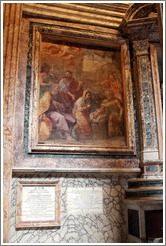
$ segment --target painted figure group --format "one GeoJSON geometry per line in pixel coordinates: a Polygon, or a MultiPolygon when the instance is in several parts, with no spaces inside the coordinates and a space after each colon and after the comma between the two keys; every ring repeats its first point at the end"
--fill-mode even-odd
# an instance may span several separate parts
{"type": "Polygon", "coordinates": [[[38,112],[39,122],[39,140],[42,141],[50,139],[58,139],[71,141],[85,139],[92,139],[95,133],[93,127],[94,125],[98,125],[100,129],[103,122],[107,124],[107,137],[117,136],[121,136],[124,134],[123,127],[123,112],[122,87],[120,83],[113,74],[111,74],[109,80],[103,81],[98,84],[101,88],[105,88],[105,99],[98,105],[92,97],[92,93],[88,90],[83,90],[82,84],[77,82],[72,76],[72,71],[66,71],[64,76],[55,83],[51,80],[51,76],[49,74],[50,66],[46,64],[43,64],[40,75],[40,99],[38,112]]]}

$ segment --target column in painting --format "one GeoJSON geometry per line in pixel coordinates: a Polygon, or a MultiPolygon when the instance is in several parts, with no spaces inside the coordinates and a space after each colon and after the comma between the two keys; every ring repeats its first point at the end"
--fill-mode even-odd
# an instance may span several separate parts
{"type": "Polygon", "coordinates": [[[4,101],[3,108],[3,121],[4,125],[3,130],[3,149],[4,147],[3,156],[3,166],[4,164],[3,173],[3,242],[8,244],[10,233],[10,219],[11,189],[12,168],[13,154],[13,135],[14,127],[13,129],[14,122],[13,118],[14,113],[15,91],[15,87],[17,79],[18,56],[19,44],[20,28],[22,9],[21,11],[22,4],[14,3],[4,3],[3,6],[3,97],[4,101]]]}
{"type": "Polygon", "coordinates": [[[155,106],[155,93],[153,86],[153,81],[152,72],[155,73],[151,69],[151,65],[149,57],[149,44],[148,40],[141,40],[137,41],[132,41],[133,46],[134,60],[134,69],[137,74],[137,83],[136,87],[137,93],[137,101],[138,111],[139,125],[140,147],[140,159],[143,172],[142,177],[160,177],[160,167],[162,162],[161,157],[161,148],[159,154],[159,146],[161,146],[160,142],[158,136],[158,122],[156,118],[157,114],[156,113],[158,109],[155,106]]]}

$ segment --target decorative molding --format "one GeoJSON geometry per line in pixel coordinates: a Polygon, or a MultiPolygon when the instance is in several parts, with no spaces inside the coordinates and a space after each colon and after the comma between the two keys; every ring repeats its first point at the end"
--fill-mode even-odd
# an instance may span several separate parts
{"type": "Polygon", "coordinates": [[[163,160],[155,159],[157,160],[145,160],[141,162],[140,163],[141,166],[146,165],[163,165],[163,160]]]}
{"type": "Polygon", "coordinates": [[[32,174],[39,173],[37,174],[50,173],[64,173],[65,170],[65,173],[74,173],[91,175],[92,174],[99,174],[116,175],[120,175],[125,176],[127,175],[131,177],[135,177],[138,175],[140,175],[141,171],[139,167],[131,168],[119,168],[118,166],[114,168],[101,168],[93,169],[93,171],[92,173],[92,169],[87,169],[86,171],[80,168],[75,169],[75,173],[71,170],[67,170],[62,168],[57,170],[53,169],[37,169],[36,170],[32,167],[33,168],[13,168],[13,175],[22,174],[32,174]]]}
{"type": "Polygon", "coordinates": [[[156,7],[155,3],[135,3],[131,5],[126,12],[124,19],[127,21],[130,21],[136,19],[144,18],[148,18],[149,14],[152,12],[156,12],[156,7]]]}
{"type": "Polygon", "coordinates": [[[132,42],[133,46],[133,51],[135,56],[140,56],[147,55],[149,54],[148,50],[149,46],[149,43],[147,39],[145,40],[134,41],[132,42]]]}
{"type": "Polygon", "coordinates": [[[115,29],[117,29],[121,23],[123,16],[124,18],[125,12],[129,6],[129,4],[120,4],[122,3],[114,4],[110,3],[106,4],[102,3],[103,4],[98,4],[94,3],[90,4],[84,3],[86,4],[70,3],[34,3],[24,3],[23,6],[23,16],[37,18],[42,18],[55,20],[59,20],[76,23],[82,23],[90,25],[107,27],[115,29]]]}
{"type": "Polygon", "coordinates": [[[148,39],[151,42],[160,42],[159,34],[159,30],[157,14],[156,7],[155,3],[146,3],[148,4],[142,3],[135,3],[128,9],[125,16],[122,21],[121,25],[119,27],[120,32],[121,31],[122,35],[126,37],[127,36],[131,41],[135,41],[148,39]]]}

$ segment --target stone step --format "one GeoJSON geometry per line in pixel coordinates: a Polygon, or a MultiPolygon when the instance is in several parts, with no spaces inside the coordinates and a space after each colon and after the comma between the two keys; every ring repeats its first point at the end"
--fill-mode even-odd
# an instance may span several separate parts
{"type": "Polygon", "coordinates": [[[163,179],[148,179],[140,178],[138,179],[130,179],[129,181],[129,185],[128,183],[129,188],[145,187],[156,187],[163,186],[163,179]]]}
{"type": "Polygon", "coordinates": [[[162,202],[163,198],[164,197],[157,197],[153,196],[155,197],[126,197],[125,199],[125,203],[127,201],[132,202],[137,201],[138,203],[138,201],[142,202],[146,201],[144,202],[148,201],[153,202],[162,202]]]}
{"type": "Polygon", "coordinates": [[[126,190],[126,197],[162,197],[163,195],[163,187],[161,186],[157,187],[144,187],[134,188],[130,188],[126,190]]]}
{"type": "Polygon", "coordinates": [[[132,182],[137,181],[158,181],[158,180],[162,181],[164,179],[162,178],[146,178],[148,179],[143,178],[139,177],[141,178],[132,178],[128,180],[132,182]]]}
{"type": "Polygon", "coordinates": [[[150,187],[145,187],[131,188],[127,189],[126,191],[132,192],[135,191],[137,192],[142,191],[148,191],[155,190],[153,191],[158,190],[163,190],[163,186],[159,186],[153,187],[155,186],[148,186],[150,187]]]}

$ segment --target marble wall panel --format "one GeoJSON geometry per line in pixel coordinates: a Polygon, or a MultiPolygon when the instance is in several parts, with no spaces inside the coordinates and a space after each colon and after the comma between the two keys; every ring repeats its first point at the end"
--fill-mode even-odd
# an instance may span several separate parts
{"type": "Polygon", "coordinates": [[[50,174],[43,176],[40,174],[36,175],[32,174],[13,177],[12,192],[11,221],[11,226],[10,243],[118,243],[125,242],[127,234],[126,221],[125,206],[123,202],[124,194],[124,189],[127,188],[127,184],[128,176],[113,176],[97,174],[62,174],[60,173],[56,175],[50,174]],[[62,185],[61,198],[61,229],[50,228],[52,229],[44,228],[31,229],[27,230],[15,230],[16,216],[16,192],[17,180],[31,180],[35,181],[44,180],[60,180],[62,185]],[[102,187],[103,195],[103,213],[95,214],[68,214],[67,207],[67,187],[102,187]]]}

